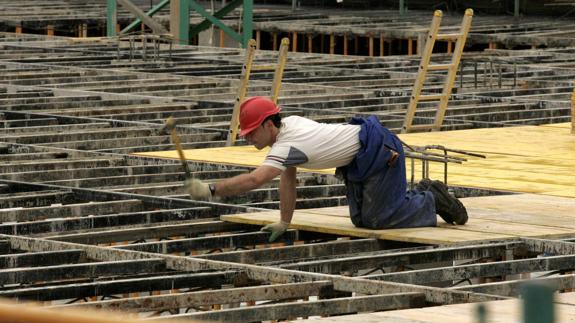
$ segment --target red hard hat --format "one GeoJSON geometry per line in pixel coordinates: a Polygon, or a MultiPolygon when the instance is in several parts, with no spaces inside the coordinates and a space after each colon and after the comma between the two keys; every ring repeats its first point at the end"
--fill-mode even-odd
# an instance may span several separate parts
{"type": "Polygon", "coordinates": [[[269,98],[260,96],[256,96],[248,99],[243,102],[240,107],[240,136],[244,136],[259,127],[264,120],[269,116],[279,113],[281,109],[269,98]]]}

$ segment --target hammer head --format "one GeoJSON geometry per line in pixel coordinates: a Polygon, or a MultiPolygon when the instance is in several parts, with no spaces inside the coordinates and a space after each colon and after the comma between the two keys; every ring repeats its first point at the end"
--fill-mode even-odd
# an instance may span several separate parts
{"type": "Polygon", "coordinates": [[[171,115],[166,121],[163,127],[159,129],[159,133],[162,134],[170,134],[175,128],[175,121],[173,117],[171,115]]]}

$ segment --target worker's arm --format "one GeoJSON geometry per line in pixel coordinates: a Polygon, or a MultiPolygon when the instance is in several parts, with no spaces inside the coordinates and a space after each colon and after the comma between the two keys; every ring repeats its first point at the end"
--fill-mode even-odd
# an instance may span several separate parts
{"type": "Polygon", "coordinates": [[[296,202],[296,167],[288,167],[282,174],[280,180],[280,203],[281,221],[287,223],[291,223],[296,202]]]}
{"type": "Polygon", "coordinates": [[[284,234],[292,220],[296,202],[296,167],[288,167],[282,174],[280,180],[280,210],[281,218],[280,222],[272,223],[265,226],[260,230],[270,232],[271,234],[268,240],[270,242],[274,242],[279,237],[284,234]]]}
{"type": "Polygon", "coordinates": [[[226,196],[244,193],[259,187],[271,180],[282,172],[280,169],[273,167],[264,165],[249,173],[240,175],[211,184],[211,188],[207,183],[195,178],[186,179],[184,182],[184,186],[193,199],[210,199],[214,194],[218,196],[226,196]]]}
{"type": "Polygon", "coordinates": [[[215,184],[215,195],[220,196],[227,196],[241,194],[257,188],[263,185],[282,173],[280,169],[270,166],[264,165],[247,174],[243,174],[220,181],[215,184]]]}

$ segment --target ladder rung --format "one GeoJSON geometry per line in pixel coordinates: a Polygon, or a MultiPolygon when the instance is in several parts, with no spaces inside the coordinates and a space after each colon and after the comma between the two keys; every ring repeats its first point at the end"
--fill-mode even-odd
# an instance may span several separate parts
{"type": "Polygon", "coordinates": [[[436,40],[455,40],[461,36],[463,35],[460,33],[454,33],[452,34],[439,34],[436,36],[436,40]]]}
{"type": "Polygon", "coordinates": [[[437,64],[433,65],[429,65],[428,67],[428,70],[448,70],[451,66],[452,68],[453,64],[437,64]]]}
{"type": "Polygon", "coordinates": [[[437,94],[435,95],[420,95],[419,98],[420,101],[426,101],[439,100],[443,98],[445,96],[442,94],[437,94]]]}
{"type": "Polygon", "coordinates": [[[408,128],[411,130],[433,130],[434,128],[433,124],[420,124],[418,125],[412,125],[408,128]]]}
{"type": "Polygon", "coordinates": [[[256,71],[267,70],[274,70],[276,69],[276,65],[258,65],[260,66],[255,65],[257,66],[252,66],[252,68],[251,69],[256,71]]]}

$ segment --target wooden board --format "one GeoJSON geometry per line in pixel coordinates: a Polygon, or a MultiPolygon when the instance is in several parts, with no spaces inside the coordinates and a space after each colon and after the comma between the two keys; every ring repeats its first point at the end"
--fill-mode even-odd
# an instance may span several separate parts
{"type": "MultiPolygon", "coordinates": [[[[380,312],[323,318],[318,321],[323,322],[341,322],[352,323],[356,322],[367,323],[383,322],[406,323],[419,323],[426,322],[449,323],[470,323],[477,322],[477,304],[457,304],[451,305],[422,308],[380,312]]],[[[514,299],[509,300],[485,302],[487,317],[487,322],[502,323],[523,322],[523,305],[521,300],[514,299]]],[[[575,293],[564,293],[555,296],[555,322],[570,322],[575,321],[575,293]]]]}
{"type": "MultiPolygon", "coordinates": [[[[349,212],[347,206],[300,210],[295,211],[292,221],[291,228],[309,231],[328,233],[359,237],[368,237],[388,240],[429,244],[456,244],[498,239],[508,239],[520,237],[548,238],[553,239],[571,237],[575,237],[575,199],[528,194],[506,195],[478,197],[461,199],[468,209],[470,219],[467,225],[461,226],[448,225],[438,216],[438,227],[379,230],[368,230],[354,227],[349,218],[349,212]]],[[[221,217],[225,221],[262,225],[278,221],[280,217],[279,211],[269,211],[256,213],[225,215],[221,217]]]]}
{"type": "MultiPolygon", "coordinates": [[[[468,157],[468,161],[460,165],[450,164],[448,170],[448,184],[481,188],[569,197],[575,197],[575,135],[570,134],[570,123],[551,125],[479,129],[454,131],[408,134],[399,135],[409,145],[423,146],[432,144],[484,154],[488,159],[468,157]]],[[[259,151],[251,146],[240,146],[189,150],[185,150],[185,156],[190,160],[255,167],[259,166],[265,157],[267,149],[259,151]]],[[[173,151],[152,152],[136,153],[138,155],[178,159],[177,154],[174,150],[173,151]]],[[[430,163],[430,178],[443,179],[443,164],[430,163]]],[[[417,181],[421,176],[421,164],[417,162],[413,170],[417,181]]],[[[411,177],[411,163],[407,161],[407,178],[411,177]]],[[[334,169],[314,170],[321,173],[333,173],[334,169]]]]}

